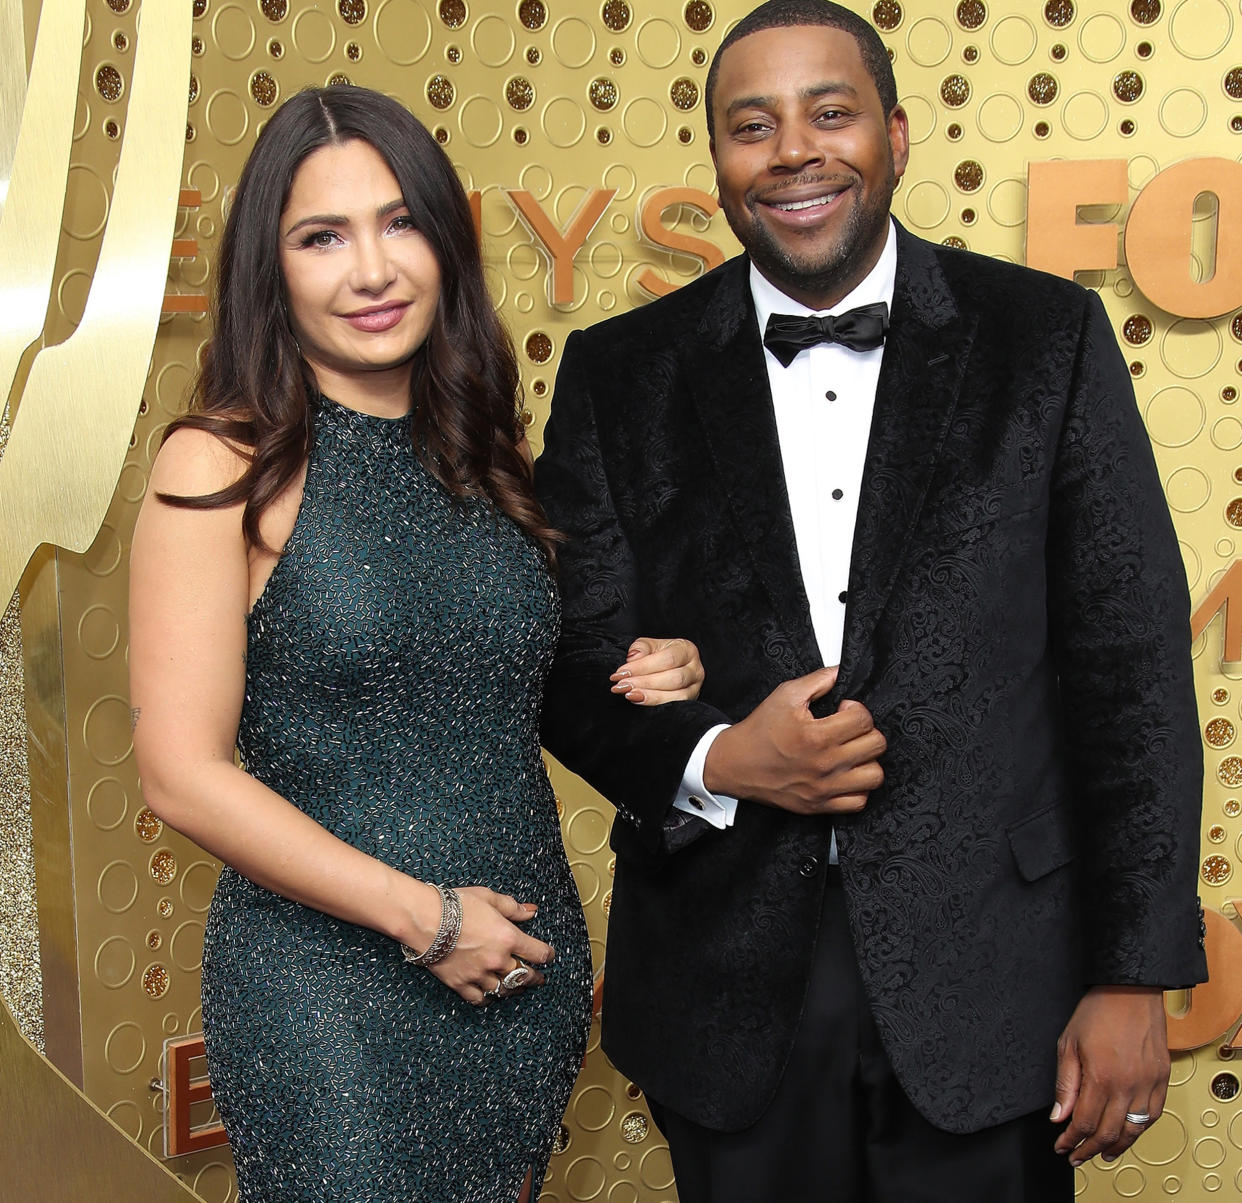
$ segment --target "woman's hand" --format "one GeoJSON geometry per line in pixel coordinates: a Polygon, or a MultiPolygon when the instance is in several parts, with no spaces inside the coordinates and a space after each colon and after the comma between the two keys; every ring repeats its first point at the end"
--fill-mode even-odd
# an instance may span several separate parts
{"type": "Polygon", "coordinates": [[[550,964],[555,955],[551,946],[521,931],[515,924],[529,921],[536,913],[537,907],[483,887],[461,887],[456,889],[462,904],[462,926],[454,952],[427,969],[469,1003],[477,1005],[515,991],[500,989],[505,976],[523,964],[531,967],[518,989],[544,984],[545,979],[538,967],[550,964]]]}
{"type": "Polygon", "coordinates": [[[698,696],[704,677],[704,671],[697,646],[687,639],[659,639],[640,637],[630,645],[626,662],[611,675],[612,692],[623,695],[634,704],[653,706],[675,701],[692,700],[698,696]]]}

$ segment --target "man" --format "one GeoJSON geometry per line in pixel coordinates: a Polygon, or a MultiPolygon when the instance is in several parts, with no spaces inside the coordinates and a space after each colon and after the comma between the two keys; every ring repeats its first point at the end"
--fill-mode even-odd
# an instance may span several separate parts
{"type": "Polygon", "coordinates": [[[1201,774],[1182,565],[1126,371],[1098,297],[1062,280],[916,240],[890,220],[891,194],[908,161],[908,131],[883,43],[864,20],[824,0],[770,0],[726,36],[707,77],[708,121],[722,209],[748,254],[660,301],[569,338],[536,481],[551,522],[563,531],[564,639],[545,705],[545,745],[617,804],[616,867],[604,1002],[604,1050],[644,1090],[670,1143],[682,1203],[866,1200],[884,1203],[1046,1203],[1073,1198],[1072,1165],[1120,1155],[1161,1112],[1168,1076],[1162,991],[1205,978],[1195,890],[1201,774]],[[594,696],[634,629],[666,629],[698,642],[707,674],[699,701],[646,711],[594,696]]]}

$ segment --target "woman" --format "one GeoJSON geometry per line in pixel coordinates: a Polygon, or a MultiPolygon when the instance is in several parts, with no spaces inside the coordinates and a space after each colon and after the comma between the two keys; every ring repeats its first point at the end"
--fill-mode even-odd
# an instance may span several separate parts
{"type": "MultiPolygon", "coordinates": [[[[591,986],[588,943],[537,741],[539,702],[560,616],[549,567],[555,538],[531,493],[528,452],[515,414],[518,369],[487,296],[468,204],[449,162],[423,127],[395,101],[360,88],[336,87],[296,95],[268,122],[243,173],[222,241],[215,329],[189,415],[170,426],[134,536],[131,566],[131,683],[135,750],[150,808],[225,862],[208,920],[203,963],[203,1019],[214,1094],[233,1145],[241,1200],[511,1200],[535,1195],[584,1050],[591,986]]],[[[695,695],[701,674],[692,644],[638,640],[612,688],[646,704],[695,695]]]]}

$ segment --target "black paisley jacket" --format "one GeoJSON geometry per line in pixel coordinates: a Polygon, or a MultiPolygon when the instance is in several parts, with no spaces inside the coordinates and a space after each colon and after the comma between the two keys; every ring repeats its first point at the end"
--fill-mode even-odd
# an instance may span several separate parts
{"type": "MultiPolygon", "coordinates": [[[[1188,586],[1125,363],[1097,296],[1061,279],[922,241],[899,229],[896,288],[866,462],[854,544],[840,678],[823,711],[847,696],[866,703],[887,740],[886,781],[861,814],[837,821],[840,860],[858,961],[882,1039],[908,1096],[933,1123],[967,1133],[1052,1103],[1056,1038],[1086,987],[1095,983],[1183,985],[1205,980],[1195,898],[1202,764],[1189,657],[1188,586]]],[[[569,337],[561,365],[536,484],[551,521],[570,537],[560,556],[565,629],[544,705],[544,744],[618,807],[604,1005],[604,1048],[618,1068],[659,1101],[708,1127],[731,1131],[753,1123],[772,1095],[792,1046],[818,923],[830,837],[829,822],[741,801],[734,826],[670,851],[668,813],[691,749],[711,724],[741,718],[779,683],[820,667],[800,572],[761,345],[742,257],[664,299],[569,337]],[[688,636],[700,646],[707,676],[699,701],[643,710],[608,694],[606,683],[635,632],[688,636]]]]}

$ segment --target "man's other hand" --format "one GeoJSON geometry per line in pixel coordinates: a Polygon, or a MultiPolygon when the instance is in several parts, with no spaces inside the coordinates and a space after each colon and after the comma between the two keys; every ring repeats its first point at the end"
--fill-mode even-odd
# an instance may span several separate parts
{"type": "Polygon", "coordinates": [[[838,669],[833,665],[779,685],[750,715],[721,733],[711,746],[704,768],[704,786],[713,793],[748,799],[802,814],[850,813],[863,809],[869,793],[881,785],[885,776],[878,762],[887,745],[867,708],[857,701],[843,700],[834,714],[818,719],[811,716],[810,703],[829,692],[837,680],[838,669]]]}

